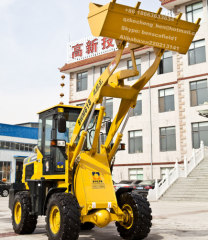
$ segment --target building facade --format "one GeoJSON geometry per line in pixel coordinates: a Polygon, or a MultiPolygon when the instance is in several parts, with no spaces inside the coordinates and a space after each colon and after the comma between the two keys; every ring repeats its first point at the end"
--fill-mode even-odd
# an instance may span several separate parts
{"type": "Polygon", "coordinates": [[[20,181],[22,176],[22,170],[23,162],[24,158],[29,156],[33,152],[33,148],[37,145],[38,133],[38,129],[36,128],[26,127],[14,125],[4,124],[0,124],[0,180],[4,179],[8,182],[20,181]]]}
{"type": "MultiPolygon", "coordinates": [[[[200,116],[198,111],[207,109],[208,95],[208,66],[207,62],[208,58],[208,9],[206,0],[161,0],[161,4],[175,15],[183,13],[182,19],[192,22],[195,22],[199,17],[202,18],[201,26],[191,45],[187,55],[181,55],[175,52],[166,51],[160,63],[158,70],[150,81],[143,89],[138,96],[136,107],[132,111],[123,136],[123,142],[126,143],[126,150],[118,152],[116,156],[113,174],[114,181],[118,181],[124,179],[141,179],[162,178],[166,171],[171,169],[174,165],[176,161],[182,162],[185,156],[191,156],[193,148],[198,149],[202,140],[208,146],[208,119],[200,116]]],[[[82,105],[89,95],[96,80],[111,61],[115,55],[115,48],[112,52],[104,53],[100,55],[95,51],[98,46],[96,38],[88,39],[86,44],[78,43],[72,47],[72,53],[71,57],[73,60],[65,64],[60,70],[64,73],[69,75],[69,104],[82,105]],[[81,47],[90,45],[91,54],[94,50],[94,56],[80,58],[82,52],[86,50],[81,47]],[[80,57],[76,60],[76,56],[80,57]]],[[[137,66],[141,76],[153,62],[155,58],[154,53],[152,48],[147,47],[135,52],[137,66]]],[[[120,101],[119,99],[107,99],[106,106],[107,117],[114,117],[117,113],[120,101]]],[[[125,49],[122,58],[117,70],[123,70],[128,68],[132,68],[132,64],[129,52],[125,49]]],[[[125,79],[125,84],[133,84],[138,77],[125,79]]],[[[106,48],[106,38],[101,38],[101,47],[106,48]]],[[[111,46],[115,47],[114,42],[111,42],[111,46]]]]}

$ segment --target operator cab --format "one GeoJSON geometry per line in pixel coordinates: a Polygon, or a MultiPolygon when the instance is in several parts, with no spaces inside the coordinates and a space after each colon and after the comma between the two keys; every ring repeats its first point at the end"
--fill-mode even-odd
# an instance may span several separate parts
{"type": "MultiPolygon", "coordinates": [[[[43,175],[60,174],[65,174],[65,161],[67,158],[65,151],[66,144],[70,141],[77,119],[83,107],[73,106],[61,105],[57,105],[46,110],[39,113],[39,119],[38,142],[38,148],[43,156],[43,175]]],[[[84,145],[84,150],[90,149],[91,145],[90,139],[93,139],[95,126],[95,117],[99,112],[96,110],[88,129],[88,134],[87,139],[84,145]]]]}

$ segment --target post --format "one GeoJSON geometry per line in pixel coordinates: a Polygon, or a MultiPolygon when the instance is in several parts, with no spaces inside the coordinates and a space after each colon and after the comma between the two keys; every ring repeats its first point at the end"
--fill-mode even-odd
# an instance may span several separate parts
{"type": "MultiPolygon", "coordinates": [[[[151,80],[149,80],[149,87],[148,85],[149,91],[149,101],[150,109],[149,107],[150,113],[150,156],[151,164],[150,162],[151,170],[151,179],[153,179],[153,155],[152,140],[152,107],[151,92],[151,80]]],[[[150,51],[148,51],[148,56],[149,66],[150,68],[150,51]]]]}
{"type": "Polygon", "coordinates": [[[166,176],[167,186],[168,188],[170,184],[169,171],[167,168],[165,174],[166,176]]]}
{"type": "Polygon", "coordinates": [[[193,147],[192,154],[194,166],[195,168],[196,164],[196,156],[195,149],[193,147]]]}
{"type": "Polygon", "coordinates": [[[179,168],[178,159],[176,158],[175,166],[177,177],[178,179],[179,175],[179,168]]]}
{"type": "Polygon", "coordinates": [[[158,200],[159,196],[159,190],[158,181],[159,180],[155,179],[155,192],[156,200],[158,200]]]}
{"type": "Polygon", "coordinates": [[[187,156],[184,156],[184,176],[187,177],[188,173],[187,159],[187,156]]]}
{"type": "Polygon", "coordinates": [[[205,156],[205,151],[204,142],[202,140],[200,144],[201,152],[202,160],[205,156]]]}

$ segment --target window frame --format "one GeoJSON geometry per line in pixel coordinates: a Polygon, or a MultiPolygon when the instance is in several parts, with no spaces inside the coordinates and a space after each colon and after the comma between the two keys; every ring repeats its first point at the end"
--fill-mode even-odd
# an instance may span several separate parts
{"type": "Polygon", "coordinates": [[[132,130],[128,131],[128,153],[130,154],[134,154],[143,153],[143,139],[142,130],[140,129],[138,130],[132,130]],[[141,136],[137,136],[141,138],[141,149],[136,149],[136,145],[135,141],[136,139],[135,132],[140,132],[138,133],[142,135],[141,136]],[[130,139],[133,139],[134,141],[134,149],[132,153],[130,150],[130,145],[131,145],[130,143],[130,139]],[[130,133],[134,133],[134,137],[132,137],[134,138],[130,137],[130,133]]]}
{"type": "Polygon", "coordinates": [[[199,40],[193,41],[188,51],[188,65],[190,66],[206,62],[206,48],[205,39],[201,39],[199,40]],[[204,60],[200,61],[197,61],[196,56],[196,52],[198,48],[198,50],[201,49],[204,48],[204,60]],[[201,42],[204,41],[204,45],[199,47],[196,47],[195,45],[200,42],[201,42]],[[192,58],[191,54],[195,55],[193,57],[194,59],[193,64],[191,60],[192,58]],[[193,49],[192,47],[193,45],[193,49]]]}
{"type": "Polygon", "coordinates": [[[88,71],[84,71],[77,73],[76,78],[76,92],[79,92],[84,91],[88,89],[88,71]],[[82,77],[83,74],[87,74],[86,81],[86,87],[87,88],[83,89],[83,79],[86,79],[82,77]],[[79,87],[79,82],[80,84],[80,90],[79,87]],[[80,78],[78,77],[81,76],[80,78]]]}
{"type": "Polygon", "coordinates": [[[177,151],[176,138],[176,127],[174,126],[170,126],[166,127],[160,127],[159,130],[159,136],[160,148],[160,152],[166,152],[173,151],[177,151]],[[170,135],[174,135],[175,137],[175,149],[168,149],[168,136],[172,136],[170,135]],[[170,134],[168,135],[167,133],[167,129],[171,129],[169,128],[174,128],[174,134],[170,134]],[[165,150],[163,150],[162,143],[162,136],[165,136],[165,150]],[[167,134],[163,135],[162,135],[161,131],[163,130],[161,129],[165,129],[165,133],[167,134]]]}
{"type": "Polygon", "coordinates": [[[190,4],[186,6],[186,13],[185,11],[186,15],[186,21],[189,21],[190,22],[188,18],[188,14],[191,13],[191,22],[194,23],[195,22],[194,19],[194,12],[195,12],[200,9],[202,9],[202,16],[203,14],[203,1],[198,1],[198,2],[190,4]],[[195,9],[193,9],[193,6],[199,4],[197,3],[202,3],[202,7],[195,9]],[[189,12],[188,8],[191,7],[191,9],[189,12]]]}
{"type": "MultiPolygon", "coordinates": [[[[200,148],[200,144],[202,140],[200,136],[200,131],[201,133],[200,128],[200,124],[202,124],[206,123],[208,127],[208,121],[203,121],[205,122],[197,122],[191,123],[191,127],[192,141],[192,146],[195,150],[196,149],[200,148]],[[198,141],[197,146],[195,146],[194,141],[194,134],[195,132],[198,133],[198,141]],[[194,131],[194,126],[195,124],[199,125],[197,127],[197,131],[194,131]]],[[[208,130],[207,131],[208,133],[208,130]]],[[[207,135],[208,137],[208,134],[207,135]]]]}
{"type": "Polygon", "coordinates": [[[175,111],[175,89],[174,87],[170,87],[170,88],[159,89],[158,92],[158,101],[159,113],[161,113],[175,111]],[[171,109],[172,110],[167,110],[166,108],[166,104],[167,100],[166,100],[168,96],[173,96],[173,110],[171,109]],[[173,89],[173,94],[171,95],[166,95],[165,91],[169,90],[172,89],[173,89]],[[160,101],[163,97],[164,99],[164,110],[161,110],[162,106],[161,108],[161,101],[160,101]],[[160,94],[163,90],[164,92],[164,96],[161,97],[160,94]]]}
{"type": "Polygon", "coordinates": [[[144,174],[144,169],[142,168],[128,168],[128,179],[131,180],[143,180],[144,174]],[[142,175],[142,179],[137,179],[139,178],[135,179],[131,179],[131,176],[133,175],[137,175],[135,176],[142,175]],[[132,173],[129,172],[133,170],[136,171],[136,174],[130,174],[132,173]],[[139,174],[140,171],[142,171],[142,174],[139,174]]]}
{"type": "Polygon", "coordinates": [[[206,86],[207,84],[206,88],[208,93],[208,79],[202,79],[198,80],[189,82],[190,98],[190,106],[193,107],[199,106],[203,105],[203,104],[208,101],[208,96],[206,101],[206,98],[204,102],[204,103],[200,104],[199,105],[199,101],[198,97],[199,93],[198,93],[200,89],[205,89],[203,88],[197,88],[197,85],[199,82],[206,81],[206,86]],[[193,101],[194,103],[194,100],[192,98],[193,94],[191,94],[195,91],[196,93],[196,105],[194,105],[193,101]],[[191,89],[191,84],[195,84],[194,83],[196,84],[196,89],[191,89]]]}
{"type": "Polygon", "coordinates": [[[158,75],[169,73],[173,72],[173,54],[172,51],[165,51],[160,61],[160,63],[158,67],[158,75]],[[171,67],[172,65],[172,70],[170,71],[164,71],[165,67],[164,69],[164,62],[168,60],[169,59],[170,59],[172,60],[171,67]],[[167,53],[171,53],[171,56],[165,57],[165,53],[166,55],[167,53]]]}

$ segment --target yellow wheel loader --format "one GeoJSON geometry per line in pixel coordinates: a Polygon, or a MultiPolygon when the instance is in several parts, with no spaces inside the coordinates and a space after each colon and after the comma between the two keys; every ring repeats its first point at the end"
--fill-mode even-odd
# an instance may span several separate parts
{"type": "Polygon", "coordinates": [[[12,212],[12,222],[15,233],[22,234],[29,234],[35,230],[38,216],[45,215],[47,235],[50,240],[76,240],[79,236],[80,229],[92,229],[95,225],[102,228],[106,226],[111,222],[115,222],[119,233],[122,238],[132,240],[145,239],[150,231],[152,219],[150,205],[146,199],[125,188],[121,188],[115,192],[113,185],[111,171],[114,157],[122,139],[124,129],[128,121],[130,109],[135,107],[138,94],[157,70],[161,58],[165,50],[176,51],[185,55],[199,27],[200,19],[195,23],[191,23],[181,20],[181,13],[175,18],[161,15],[161,9],[156,13],[140,10],[138,2],[135,8],[119,4],[114,0],[108,4],[103,6],[91,3],[88,20],[93,35],[107,37],[116,39],[118,49],[115,57],[103,73],[97,80],[84,106],[80,107],[59,104],[39,113],[39,127],[38,144],[35,155],[24,160],[22,182],[13,184],[9,196],[9,206],[12,212]],[[146,46],[154,48],[155,60],[146,72],[131,85],[126,85],[126,78],[139,75],[135,60],[135,51],[146,46]],[[100,138],[101,130],[105,113],[105,97],[121,98],[120,106],[107,134],[105,142],[101,145],[100,138]],[[130,53],[133,65],[133,69],[119,71],[114,73],[120,61],[123,52],[126,47],[130,53]]]}

